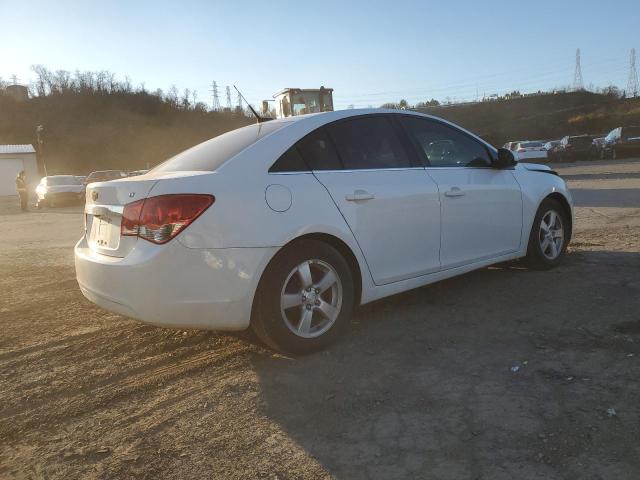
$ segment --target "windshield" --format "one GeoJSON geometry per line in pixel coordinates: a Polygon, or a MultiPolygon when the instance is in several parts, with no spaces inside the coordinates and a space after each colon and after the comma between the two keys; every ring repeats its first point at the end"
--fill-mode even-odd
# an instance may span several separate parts
{"type": "Polygon", "coordinates": [[[640,127],[625,127],[627,128],[623,128],[623,133],[625,138],[635,138],[640,137],[640,127]]]}
{"type": "Polygon", "coordinates": [[[531,148],[542,147],[542,143],[538,142],[523,142],[525,143],[521,143],[520,146],[522,148],[531,148]]]}
{"type": "Polygon", "coordinates": [[[51,186],[74,185],[80,185],[80,182],[73,176],[57,176],[53,177],[47,177],[47,185],[51,186]]]}
{"type": "Polygon", "coordinates": [[[248,126],[231,131],[195,146],[175,156],[155,167],[151,172],[198,171],[215,171],[225,162],[246,148],[265,136],[283,127],[287,123],[272,121],[248,126]]]}
{"type": "Polygon", "coordinates": [[[103,171],[101,172],[94,172],[90,174],[87,178],[87,180],[107,180],[114,179],[123,177],[119,171],[103,171]]]}

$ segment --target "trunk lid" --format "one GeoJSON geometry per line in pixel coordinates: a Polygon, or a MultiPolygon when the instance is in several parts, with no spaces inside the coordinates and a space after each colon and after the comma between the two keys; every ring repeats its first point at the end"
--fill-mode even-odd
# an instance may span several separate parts
{"type": "Polygon", "coordinates": [[[150,172],[143,175],[110,181],[87,184],[86,190],[85,219],[85,233],[89,247],[94,251],[101,254],[116,257],[125,257],[135,246],[138,241],[144,241],[135,236],[121,236],[121,223],[124,206],[130,203],[153,196],[151,191],[155,188],[155,195],[170,193],[199,193],[192,190],[196,187],[191,180],[196,179],[205,175],[210,176],[210,172],[186,171],[182,172],[150,172]]]}

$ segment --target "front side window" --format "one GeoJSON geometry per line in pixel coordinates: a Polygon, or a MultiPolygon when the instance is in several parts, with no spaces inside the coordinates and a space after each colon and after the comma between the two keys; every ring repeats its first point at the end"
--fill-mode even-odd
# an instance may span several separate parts
{"type": "Polygon", "coordinates": [[[394,128],[389,119],[383,116],[372,116],[342,121],[329,125],[327,129],[335,144],[345,169],[369,169],[406,168],[411,166],[409,158],[394,128]]]}
{"type": "Polygon", "coordinates": [[[428,119],[408,117],[402,117],[401,122],[417,145],[421,155],[429,166],[438,167],[486,167],[491,166],[491,160],[487,148],[478,141],[461,131],[440,122],[428,119]]]}

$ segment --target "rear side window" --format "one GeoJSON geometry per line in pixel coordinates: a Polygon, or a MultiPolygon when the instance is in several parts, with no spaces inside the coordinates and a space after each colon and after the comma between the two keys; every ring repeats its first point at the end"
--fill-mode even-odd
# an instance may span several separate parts
{"type": "Polygon", "coordinates": [[[440,167],[486,167],[491,165],[491,160],[488,151],[485,146],[470,136],[454,128],[439,122],[427,119],[408,117],[402,117],[401,122],[417,145],[423,158],[427,161],[429,166],[440,167]]]}
{"type": "Polygon", "coordinates": [[[388,118],[381,116],[372,116],[343,121],[332,124],[327,127],[329,133],[335,144],[345,169],[368,169],[405,168],[411,166],[409,158],[397,134],[388,118]]]}
{"type": "Polygon", "coordinates": [[[321,128],[311,133],[305,137],[296,144],[298,150],[307,165],[313,170],[338,170],[342,169],[342,164],[332,144],[325,131],[321,128]]]}
{"type": "Polygon", "coordinates": [[[297,149],[295,145],[286,152],[273,164],[269,170],[270,173],[287,172],[301,172],[309,170],[297,149]]]}
{"type": "Polygon", "coordinates": [[[228,160],[265,136],[285,126],[285,122],[274,121],[247,126],[226,133],[191,148],[175,156],[155,167],[151,172],[198,171],[215,171],[228,160]]]}

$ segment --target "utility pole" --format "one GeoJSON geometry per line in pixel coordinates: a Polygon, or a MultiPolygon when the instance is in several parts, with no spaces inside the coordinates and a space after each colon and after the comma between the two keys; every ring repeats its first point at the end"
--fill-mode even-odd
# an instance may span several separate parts
{"type": "Polygon", "coordinates": [[[231,93],[230,88],[227,84],[226,89],[226,98],[227,108],[230,112],[232,110],[231,93]]]}
{"type": "Polygon", "coordinates": [[[638,79],[638,75],[636,67],[636,52],[635,48],[632,48],[630,54],[630,67],[629,76],[626,94],[628,96],[637,97],[639,88],[638,79]]]}
{"type": "Polygon", "coordinates": [[[45,160],[44,155],[44,142],[43,135],[44,129],[43,125],[38,125],[36,128],[37,141],[38,147],[38,155],[39,155],[43,171],[43,176],[47,177],[47,172],[45,160]]]}
{"type": "Polygon", "coordinates": [[[220,110],[220,106],[218,90],[217,82],[216,81],[212,81],[212,86],[211,90],[212,96],[212,110],[214,111],[218,111],[220,110]]]}
{"type": "Polygon", "coordinates": [[[583,80],[581,68],[581,64],[580,49],[578,48],[576,52],[576,60],[573,85],[573,91],[579,91],[584,90],[583,80]]]}
{"type": "Polygon", "coordinates": [[[13,86],[18,84],[18,77],[14,74],[10,77],[12,81],[13,86]]]}
{"type": "Polygon", "coordinates": [[[237,99],[237,105],[236,109],[240,114],[243,110],[242,105],[242,98],[240,93],[238,90],[237,99]]]}

